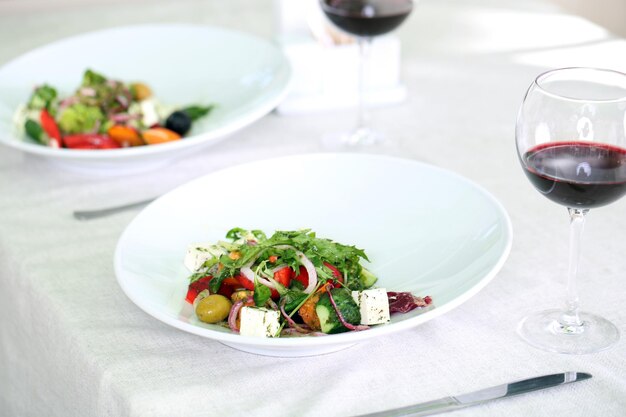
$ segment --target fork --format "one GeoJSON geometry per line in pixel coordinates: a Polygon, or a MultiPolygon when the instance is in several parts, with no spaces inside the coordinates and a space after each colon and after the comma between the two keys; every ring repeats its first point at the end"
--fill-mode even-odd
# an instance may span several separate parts
{"type": "Polygon", "coordinates": [[[128,210],[141,207],[146,205],[150,203],[156,199],[154,198],[144,200],[140,201],[112,207],[98,209],[88,210],[81,210],[73,211],[73,217],[78,220],[89,220],[103,217],[111,215],[128,210]]]}

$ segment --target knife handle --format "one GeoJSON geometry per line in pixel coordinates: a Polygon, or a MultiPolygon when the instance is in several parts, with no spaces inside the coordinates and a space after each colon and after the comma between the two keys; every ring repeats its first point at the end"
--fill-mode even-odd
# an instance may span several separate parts
{"type": "Polygon", "coordinates": [[[440,399],[390,410],[355,416],[356,417],[394,417],[410,415],[413,416],[424,416],[446,411],[451,411],[458,408],[462,408],[465,406],[452,397],[446,397],[440,399]]]}

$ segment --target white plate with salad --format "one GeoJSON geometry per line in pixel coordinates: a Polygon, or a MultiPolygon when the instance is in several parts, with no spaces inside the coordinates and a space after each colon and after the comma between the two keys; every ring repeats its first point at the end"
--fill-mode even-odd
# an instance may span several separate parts
{"type": "Polygon", "coordinates": [[[151,203],[130,223],[117,244],[114,263],[118,282],[128,297],[148,314],[173,327],[217,341],[240,350],[264,355],[294,357],[332,352],[366,340],[411,328],[446,313],[474,295],[496,275],[509,253],[513,234],[507,212],[493,196],[472,182],[454,173],[411,160],[371,155],[341,154],[311,154],[260,161],[222,170],[187,183],[151,203]],[[381,294],[387,293],[388,308],[394,311],[392,293],[401,294],[416,305],[399,312],[376,314],[381,294]],[[309,312],[318,312],[318,324],[299,309],[309,301],[309,312]],[[362,297],[379,298],[365,306],[362,297]]]}
{"type": "Polygon", "coordinates": [[[251,35],[213,27],[177,24],[156,24],[116,28],[84,34],[58,41],[26,53],[0,68],[0,143],[72,168],[97,172],[122,173],[145,170],[165,163],[174,158],[215,143],[267,114],[280,102],[286,93],[291,74],[288,62],[280,50],[270,42],[251,35]]]}

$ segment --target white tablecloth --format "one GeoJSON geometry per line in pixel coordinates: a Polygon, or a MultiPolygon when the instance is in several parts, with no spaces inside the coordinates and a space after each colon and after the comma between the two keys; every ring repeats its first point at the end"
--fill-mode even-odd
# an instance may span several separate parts
{"type": "MultiPolygon", "coordinates": [[[[568,221],[565,210],[547,201],[530,186],[516,160],[514,137],[515,116],[527,86],[538,73],[554,66],[589,65],[626,69],[626,42],[579,18],[565,15],[543,2],[423,0],[398,33],[403,43],[403,78],[410,96],[404,104],[375,110],[373,120],[396,145],[384,152],[431,163],[464,175],[485,187],[503,203],[512,218],[515,239],[509,259],[495,279],[480,293],[455,310],[414,329],[328,355],[294,359],[271,358],[242,353],[212,341],[171,328],[142,312],[124,295],[115,280],[112,259],[116,241],[137,210],[85,223],[71,218],[72,209],[106,206],[160,194],[193,178],[235,164],[274,156],[321,151],[320,135],[346,126],[352,111],[289,116],[269,115],[221,144],[152,173],[121,177],[97,177],[73,173],[7,148],[0,149],[0,416],[187,416],[203,415],[343,416],[407,405],[539,374],[576,370],[594,374],[590,381],[491,403],[457,412],[454,416],[626,416],[626,336],[609,351],[580,357],[547,353],[523,344],[514,331],[523,314],[563,303],[568,221]]],[[[71,34],[123,24],[169,21],[215,24],[270,37],[272,33],[272,4],[268,1],[143,1],[86,7],[74,1],[52,10],[29,12],[17,2],[8,2],[0,16],[0,64],[32,48],[71,34]]],[[[583,306],[612,320],[626,335],[626,244],[622,235],[626,230],[626,200],[591,212],[585,232],[580,284],[583,306]]]]}

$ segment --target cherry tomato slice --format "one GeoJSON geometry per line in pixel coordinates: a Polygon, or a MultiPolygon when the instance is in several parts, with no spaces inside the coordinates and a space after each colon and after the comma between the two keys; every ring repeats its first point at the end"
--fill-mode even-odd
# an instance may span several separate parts
{"type": "Polygon", "coordinates": [[[233,294],[235,290],[241,287],[240,283],[235,277],[230,277],[223,280],[221,285],[217,293],[224,296],[228,298],[233,294]]]}
{"type": "Polygon", "coordinates": [[[50,142],[51,146],[57,147],[61,147],[63,143],[60,130],[56,122],[46,109],[43,109],[40,113],[40,120],[41,126],[50,139],[51,143],[50,142]]]}
{"type": "Polygon", "coordinates": [[[106,135],[100,134],[75,134],[73,135],[68,135],[63,138],[66,147],[73,149],[113,149],[122,147],[117,142],[106,135]]]}
{"type": "MultiPolygon", "coordinates": [[[[189,285],[187,294],[186,301],[192,304],[199,293],[205,290],[209,289],[209,284],[213,277],[214,276],[207,276],[201,278],[194,282],[189,285]]],[[[235,289],[242,287],[240,283],[235,277],[230,277],[223,280],[221,285],[217,293],[226,297],[230,298],[235,289]]]]}
{"type": "Polygon", "coordinates": [[[253,291],[254,289],[254,283],[244,276],[242,275],[238,275],[234,277],[238,281],[241,286],[248,290],[253,291]]]}
{"type": "Polygon", "coordinates": [[[324,266],[331,270],[331,271],[334,276],[338,281],[343,283],[343,276],[341,272],[333,265],[327,262],[324,262],[324,266]]]}
{"type": "Polygon", "coordinates": [[[285,287],[288,288],[292,279],[294,274],[292,269],[289,267],[285,267],[275,272],[274,272],[273,276],[276,281],[285,287]]]}
{"type": "Polygon", "coordinates": [[[198,294],[204,290],[208,289],[209,283],[213,276],[208,276],[201,278],[196,281],[188,285],[188,291],[185,300],[192,305],[194,301],[198,294]]]}
{"type": "Polygon", "coordinates": [[[300,266],[298,274],[292,279],[294,279],[300,282],[303,286],[305,289],[308,285],[309,281],[309,276],[307,271],[305,267],[304,266],[300,266]]]}

